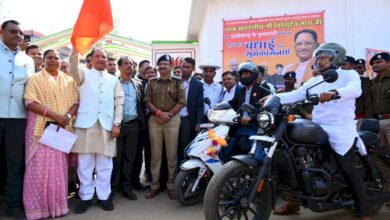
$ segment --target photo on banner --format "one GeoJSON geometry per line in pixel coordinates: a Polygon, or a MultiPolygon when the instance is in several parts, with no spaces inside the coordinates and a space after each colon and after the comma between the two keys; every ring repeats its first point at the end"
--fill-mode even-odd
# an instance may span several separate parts
{"type": "Polygon", "coordinates": [[[324,42],[324,12],[310,13],[256,18],[252,18],[236,20],[223,20],[223,71],[233,70],[235,64],[247,61],[251,61],[259,65],[263,66],[270,75],[274,74],[276,65],[280,63],[284,67],[283,71],[297,71],[297,83],[305,82],[305,78],[311,77],[311,61],[312,53],[318,45],[324,42]],[[299,38],[295,39],[295,34],[303,30],[303,34],[299,34],[299,38]]]}

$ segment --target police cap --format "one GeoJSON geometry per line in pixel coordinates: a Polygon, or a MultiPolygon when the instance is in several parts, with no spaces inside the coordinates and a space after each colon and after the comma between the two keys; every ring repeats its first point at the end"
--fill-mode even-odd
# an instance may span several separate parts
{"type": "Polygon", "coordinates": [[[370,61],[370,65],[373,65],[373,62],[377,60],[384,59],[385,61],[389,61],[390,59],[390,54],[385,52],[381,52],[383,53],[379,53],[373,56],[370,61]]]}

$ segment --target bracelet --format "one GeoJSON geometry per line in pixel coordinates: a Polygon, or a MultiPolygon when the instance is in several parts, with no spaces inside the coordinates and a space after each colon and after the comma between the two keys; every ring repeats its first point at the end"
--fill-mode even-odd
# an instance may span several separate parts
{"type": "Polygon", "coordinates": [[[161,110],[159,108],[155,113],[156,116],[159,116],[161,114],[161,110]]]}
{"type": "Polygon", "coordinates": [[[46,108],[43,115],[45,118],[48,112],[48,109],[46,108]]]}

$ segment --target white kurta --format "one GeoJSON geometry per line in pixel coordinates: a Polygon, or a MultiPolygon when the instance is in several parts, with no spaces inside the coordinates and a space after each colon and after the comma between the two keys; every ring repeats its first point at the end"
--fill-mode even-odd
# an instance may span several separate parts
{"type": "MultiPolygon", "coordinates": [[[[336,89],[339,93],[340,99],[318,104],[314,108],[312,113],[313,117],[313,121],[322,127],[328,135],[329,141],[332,148],[335,152],[341,155],[345,155],[353,145],[355,138],[359,136],[357,131],[355,117],[355,99],[361,95],[361,82],[358,73],[353,70],[347,70],[337,69],[338,79],[332,83],[327,83],[325,82],[309,90],[309,94],[319,94],[336,89]]],[[[297,101],[306,99],[306,89],[324,80],[321,74],[318,76],[312,78],[298,89],[291,92],[276,95],[281,98],[281,104],[293,103],[297,101]]],[[[363,153],[365,151],[360,148],[362,143],[359,137],[359,149],[363,153]]]]}

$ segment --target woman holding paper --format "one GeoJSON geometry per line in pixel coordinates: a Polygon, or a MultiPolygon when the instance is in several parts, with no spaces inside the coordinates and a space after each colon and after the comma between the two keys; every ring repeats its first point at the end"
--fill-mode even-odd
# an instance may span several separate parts
{"type": "Polygon", "coordinates": [[[68,179],[68,167],[67,154],[51,147],[39,143],[40,137],[44,134],[45,126],[50,123],[54,123],[67,130],[71,130],[72,126],[72,119],[76,113],[78,108],[78,93],[76,85],[72,78],[59,70],[61,60],[57,51],[49,49],[44,54],[43,60],[45,68],[29,78],[26,86],[24,95],[26,107],[28,111],[26,135],[26,166],[24,178],[23,197],[26,214],[27,219],[33,219],[52,218],[64,215],[69,211],[67,199],[68,179]]]}

